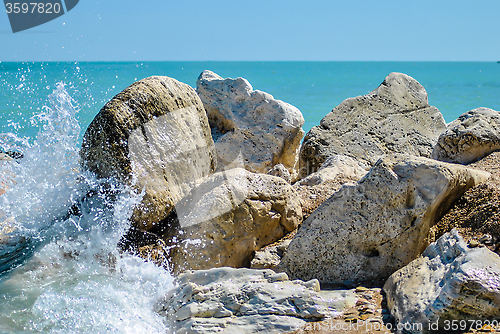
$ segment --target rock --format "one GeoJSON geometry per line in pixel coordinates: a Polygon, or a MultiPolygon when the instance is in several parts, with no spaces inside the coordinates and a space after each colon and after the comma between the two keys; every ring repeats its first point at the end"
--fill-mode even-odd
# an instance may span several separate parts
{"type": "Polygon", "coordinates": [[[12,157],[5,153],[0,153],[0,161],[13,161],[14,159],[12,157]]]}
{"type": "Polygon", "coordinates": [[[367,173],[366,166],[349,157],[340,155],[335,155],[327,159],[321,166],[318,171],[294,183],[293,186],[302,204],[303,219],[305,219],[327,199],[337,191],[345,184],[352,184],[358,181],[367,173]]]}
{"type": "Polygon", "coordinates": [[[254,257],[251,262],[250,268],[255,269],[273,269],[279,264],[284,253],[288,247],[292,239],[287,239],[275,245],[268,246],[263,249],[256,251],[254,257]]]}
{"type": "Polygon", "coordinates": [[[363,176],[367,174],[369,168],[367,165],[360,163],[350,157],[341,155],[335,155],[328,158],[321,166],[318,171],[296,182],[293,186],[307,186],[318,185],[330,180],[336,180],[339,176],[351,180],[360,180],[363,176]]]}
{"type": "Polygon", "coordinates": [[[21,263],[25,258],[33,249],[21,232],[18,228],[14,218],[10,217],[6,218],[5,215],[0,212],[0,275],[4,272],[21,263]]]}
{"type": "Polygon", "coordinates": [[[430,231],[430,242],[435,241],[444,234],[456,228],[464,239],[468,240],[473,239],[478,240],[486,234],[490,234],[493,238],[492,243],[484,246],[497,253],[500,253],[500,152],[495,152],[490,154],[486,157],[474,163],[470,164],[466,167],[484,170],[491,173],[490,179],[466,191],[460,198],[430,231]]]}
{"type": "Polygon", "coordinates": [[[393,316],[398,323],[422,324],[422,330],[413,331],[420,333],[431,332],[430,328],[437,330],[438,324],[440,330],[450,330],[452,323],[466,322],[466,327],[461,329],[471,330],[471,320],[474,327],[476,321],[483,323],[486,319],[500,319],[500,258],[494,253],[485,248],[468,248],[466,243],[455,228],[430,245],[420,257],[390,276],[384,286],[384,290],[387,295],[387,302],[393,316]]]}
{"type": "Polygon", "coordinates": [[[469,188],[487,179],[489,173],[426,158],[395,154],[382,157],[365,177],[353,186],[349,185],[343,187],[326,201],[305,220],[281,261],[277,269],[286,271],[292,278],[307,279],[316,278],[325,283],[344,284],[354,284],[384,279],[419,256],[428,244],[426,240],[429,229],[446,211],[451,204],[469,188]]]}
{"type": "Polygon", "coordinates": [[[177,287],[171,290],[156,306],[156,311],[170,321],[173,331],[177,333],[283,333],[300,328],[310,321],[318,320],[338,315],[356,303],[356,299],[353,290],[321,291],[317,279],[309,282],[289,281],[286,274],[277,274],[271,270],[236,269],[230,268],[218,268],[208,270],[190,271],[178,277],[177,287]]]}
{"type": "Polygon", "coordinates": [[[273,168],[267,172],[268,175],[272,175],[275,176],[280,177],[286,181],[287,183],[291,183],[292,180],[291,177],[290,173],[283,164],[279,164],[274,166],[273,167],[273,168]]]}
{"type": "Polygon", "coordinates": [[[240,78],[234,79],[228,78],[224,79],[211,71],[203,71],[197,81],[197,91],[205,107],[213,131],[220,170],[226,168],[241,155],[245,168],[253,172],[265,173],[275,165],[282,163],[292,175],[292,179],[296,179],[298,172],[298,157],[301,140],[304,134],[302,127],[304,119],[300,111],[295,107],[282,101],[274,99],[270,94],[253,89],[251,85],[246,79],[240,78]]]}
{"type": "Polygon", "coordinates": [[[487,108],[477,108],[463,114],[454,121],[447,125],[447,129],[440,135],[432,153],[432,158],[438,160],[449,162],[464,164],[469,164],[482,158],[494,151],[500,149],[500,112],[487,108]]]}
{"type": "Polygon", "coordinates": [[[316,171],[328,157],[339,154],[349,156],[372,166],[383,154],[398,153],[429,157],[438,137],[446,128],[445,121],[438,109],[429,105],[426,91],[416,80],[402,73],[391,73],[377,89],[367,95],[348,99],[344,101],[323,118],[319,126],[313,127],[304,139],[300,154],[300,168],[302,176],[308,175],[316,171]]]}
{"type": "Polygon", "coordinates": [[[280,239],[287,233],[296,229],[302,220],[302,215],[300,203],[292,187],[281,178],[264,174],[255,174],[241,168],[215,173],[176,205],[176,209],[180,227],[166,242],[174,246],[171,252],[171,261],[175,272],[190,269],[205,269],[224,266],[237,267],[248,267],[255,251],[280,239]]]}
{"type": "Polygon", "coordinates": [[[84,165],[100,177],[114,177],[123,182],[133,185],[138,192],[144,191],[142,202],[134,211],[132,219],[137,227],[149,229],[169,215],[176,203],[205,178],[209,176],[216,168],[215,151],[206,114],[202,104],[194,89],[169,77],[154,76],[136,82],[117,95],[104,106],[89,126],[84,136],[81,154],[84,165]]]}

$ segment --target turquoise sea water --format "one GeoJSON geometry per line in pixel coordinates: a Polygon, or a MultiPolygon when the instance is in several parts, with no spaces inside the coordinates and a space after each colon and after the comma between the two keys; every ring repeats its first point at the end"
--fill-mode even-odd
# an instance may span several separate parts
{"type": "Polygon", "coordinates": [[[135,81],[151,75],[167,75],[195,87],[197,76],[207,68],[224,77],[244,77],[257,89],[263,90],[300,108],[306,120],[306,132],[344,99],[368,93],[377,87],[389,73],[395,71],[407,73],[419,81],[428,90],[430,103],[439,108],[448,122],[467,111],[482,106],[500,110],[500,63],[468,63],[256,62],[152,62],[147,63],[0,63],[0,150],[22,151],[25,157],[11,161],[0,160],[0,232],[9,234],[0,238],[0,333],[166,333],[170,325],[155,310],[157,301],[173,287],[173,278],[169,272],[132,254],[121,252],[117,245],[129,227],[132,209],[140,200],[139,196],[126,187],[111,180],[99,180],[81,168],[78,153],[83,132],[101,107],[116,94],[135,81]]]}
{"type": "Polygon", "coordinates": [[[195,87],[197,78],[203,70],[209,69],[224,77],[244,77],[257,89],[268,92],[276,98],[292,104],[301,110],[306,120],[304,128],[306,132],[344,99],[368,93],[377,87],[390,72],[403,72],[413,77],[425,87],[429,95],[429,102],[443,113],[446,121],[450,122],[464,112],[479,107],[488,107],[500,111],[500,64],[484,62],[213,62],[147,62],[141,63],[127,62],[37,63],[2,63],[0,65],[0,132],[14,132],[32,138],[36,132],[36,117],[57,82],[65,82],[67,91],[76,101],[80,110],[76,116],[84,130],[103,105],[116,94],[135,81],[153,75],[166,75],[195,87]]]}

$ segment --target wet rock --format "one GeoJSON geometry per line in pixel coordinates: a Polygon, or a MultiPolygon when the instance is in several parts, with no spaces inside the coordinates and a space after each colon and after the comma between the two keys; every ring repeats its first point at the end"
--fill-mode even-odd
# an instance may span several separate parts
{"type": "Polygon", "coordinates": [[[0,153],[0,161],[13,161],[14,159],[9,155],[5,153],[0,153]]]}
{"type": "Polygon", "coordinates": [[[248,267],[255,251],[280,239],[287,233],[296,229],[302,221],[302,213],[300,203],[292,187],[281,178],[264,174],[255,174],[241,168],[237,168],[214,174],[176,205],[176,210],[180,227],[173,235],[168,238],[167,244],[172,244],[171,261],[175,272],[190,269],[205,269],[224,266],[237,267],[248,267]]]}
{"type": "Polygon", "coordinates": [[[432,153],[432,158],[443,161],[458,163],[463,164],[468,164],[476,161],[495,151],[500,149],[500,112],[487,108],[477,108],[461,115],[454,121],[447,125],[447,129],[440,135],[437,143],[432,153]]]}
{"type": "Polygon", "coordinates": [[[173,331],[177,333],[283,333],[300,328],[308,321],[315,321],[338,315],[355,304],[356,300],[353,290],[321,291],[317,279],[310,282],[290,281],[285,274],[277,274],[271,270],[217,268],[208,270],[190,271],[178,277],[177,287],[171,290],[156,306],[156,311],[171,322],[173,331]]]}
{"type": "Polygon", "coordinates": [[[367,95],[348,99],[344,101],[321,120],[320,125],[312,128],[304,139],[300,154],[300,168],[302,176],[311,174],[317,170],[328,157],[335,155],[346,155],[373,166],[383,154],[398,153],[429,157],[437,141],[438,136],[447,128],[442,115],[438,109],[429,105],[426,91],[416,80],[402,73],[391,73],[377,89],[367,95]]]}
{"type": "Polygon", "coordinates": [[[283,257],[277,270],[284,270],[291,277],[305,280],[315,278],[325,283],[346,284],[354,284],[367,281],[386,279],[394,272],[418,257],[428,244],[427,237],[430,228],[467,189],[487,179],[489,173],[426,158],[396,154],[381,158],[367,175],[355,185],[344,186],[317,209],[305,220],[283,257]]]}
{"type": "Polygon", "coordinates": [[[216,167],[215,151],[207,117],[201,101],[195,91],[190,86],[168,77],[154,76],[136,82],[117,95],[104,106],[89,126],[84,136],[81,154],[84,166],[101,177],[114,177],[133,186],[139,192],[144,191],[142,202],[134,211],[132,219],[138,228],[149,229],[168,216],[178,201],[213,172],[216,167]]]}
{"type": "Polygon", "coordinates": [[[466,243],[455,228],[430,245],[420,257],[396,272],[388,279],[384,286],[384,290],[387,295],[388,305],[395,320],[400,324],[411,323],[421,323],[423,328],[422,333],[435,331],[439,329],[444,332],[447,324],[455,323],[473,321],[479,321],[484,324],[486,319],[498,319],[500,315],[500,257],[486,248],[468,248],[466,243]]]}
{"type": "Polygon", "coordinates": [[[0,274],[22,262],[27,254],[29,254],[32,250],[26,239],[19,229],[13,217],[6,218],[1,212],[0,215],[0,274]]]}
{"type": "Polygon", "coordinates": [[[292,179],[296,179],[298,174],[298,156],[301,140],[304,134],[302,127],[304,119],[300,111],[295,107],[282,101],[274,99],[270,94],[258,90],[254,90],[249,82],[242,78],[233,79],[229,78],[224,79],[211,71],[203,71],[197,81],[197,91],[205,107],[213,131],[220,170],[237,159],[241,159],[246,169],[253,172],[265,173],[275,165],[282,163],[292,175],[292,179]]]}

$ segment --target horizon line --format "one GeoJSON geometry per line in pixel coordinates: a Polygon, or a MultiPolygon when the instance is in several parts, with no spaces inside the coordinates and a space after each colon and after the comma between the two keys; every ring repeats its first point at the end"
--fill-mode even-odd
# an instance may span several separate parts
{"type": "Polygon", "coordinates": [[[0,60],[0,63],[104,63],[108,62],[125,63],[138,63],[142,62],[146,63],[157,62],[200,62],[198,63],[207,62],[319,62],[363,62],[382,63],[386,62],[417,63],[470,63],[474,62],[481,63],[500,63],[500,60],[426,60],[4,60],[0,60]]]}

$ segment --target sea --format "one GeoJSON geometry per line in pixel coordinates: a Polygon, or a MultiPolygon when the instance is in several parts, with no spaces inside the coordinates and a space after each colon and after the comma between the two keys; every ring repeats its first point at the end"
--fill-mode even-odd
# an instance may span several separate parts
{"type": "Polygon", "coordinates": [[[80,167],[78,151],[86,128],[104,104],[133,82],[152,75],[165,75],[196,87],[196,80],[203,70],[209,69],[223,77],[245,77],[254,88],[268,93],[299,108],[305,117],[304,131],[308,131],[335,107],[347,98],[366,94],[378,87],[390,72],[400,72],[410,75],[424,86],[429,96],[429,103],[439,109],[448,123],[473,108],[484,107],[500,110],[500,63],[492,62],[0,62],[0,151],[17,152],[15,161],[0,161],[0,230],[5,234],[0,239],[0,333],[166,333],[170,325],[155,312],[158,300],[176,284],[170,272],[138,256],[121,251],[118,244],[130,225],[129,220],[133,208],[140,200],[140,195],[111,179],[99,179],[80,167]]]}

